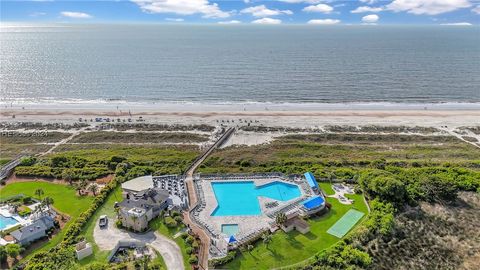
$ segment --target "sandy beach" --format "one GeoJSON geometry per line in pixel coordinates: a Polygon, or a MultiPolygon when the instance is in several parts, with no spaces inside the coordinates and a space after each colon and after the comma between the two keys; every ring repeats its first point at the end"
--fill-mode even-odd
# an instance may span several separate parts
{"type": "Polygon", "coordinates": [[[364,126],[364,125],[397,126],[447,127],[480,126],[480,103],[459,104],[455,103],[423,104],[395,104],[385,103],[363,104],[292,104],[268,104],[264,103],[242,104],[234,104],[166,103],[162,104],[130,103],[38,103],[36,104],[1,104],[0,121],[5,122],[42,122],[49,123],[54,122],[71,123],[78,122],[80,118],[95,121],[95,118],[111,118],[136,121],[140,118],[147,123],[176,124],[244,125],[250,122],[255,125],[292,127],[299,128],[311,128],[329,125],[364,126]]]}

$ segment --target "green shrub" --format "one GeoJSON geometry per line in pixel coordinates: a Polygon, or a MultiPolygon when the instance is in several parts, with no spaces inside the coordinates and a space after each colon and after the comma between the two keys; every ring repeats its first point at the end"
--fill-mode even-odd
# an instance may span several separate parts
{"type": "Polygon", "coordinates": [[[198,259],[196,255],[192,254],[189,258],[188,261],[190,264],[194,264],[198,263],[198,259]]]}
{"type": "Polygon", "coordinates": [[[166,217],[164,220],[165,225],[170,228],[173,228],[177,226],[178,225],[176,221],[172,218],[170,217],[166,217]]]}
{"type": "Polygon", "coordinates": [[[196,239],[192,236],[190,235],[185,239],[185,243],[188,243],[186,244],[191,245],[195,240],[196,239]]]}
{"type": "Polygon", "coordinates": [[[195,250],[191,247],[187,247],[185,250],[187,254],[192,254],[194,251],[195,250]]]}
{"type": "Polygon", "coordinates": [[[222,257],[224,258],[213,259],[209,261],[209,264],[214,267],[223,265],[231,261],[236,257],[237,253],[236,251],[229,251],[227,255],[228,256],[222,257]]]}

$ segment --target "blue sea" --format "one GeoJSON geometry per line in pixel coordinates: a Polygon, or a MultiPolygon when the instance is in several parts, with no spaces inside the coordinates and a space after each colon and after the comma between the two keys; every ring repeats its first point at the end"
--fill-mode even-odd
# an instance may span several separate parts
{"type": "Polygon", "coordinates": [[[298,26],[261,26],[241,25],[231,26],[209,25],[90,25],[55,24],[51,25],[2,25],[0,35],[0,90],[2,102],[87,101],[165,102],[234,103],[258,102],[289,103],[348,103],[352,102],[381,103],[476,103],[480,102],[480,26],[298,26]]]}

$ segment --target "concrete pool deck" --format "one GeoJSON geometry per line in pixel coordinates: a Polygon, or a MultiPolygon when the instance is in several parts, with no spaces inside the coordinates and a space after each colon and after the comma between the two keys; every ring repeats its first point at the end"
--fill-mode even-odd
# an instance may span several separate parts
{"type": "Polygon", "coordinates": [[[222,224],[238,224],[238,233],[234,236],[238,239],[241,239],[242,237],[261,230],[270,229],[272,221],[274,223],[274,218],[269,217],[266,213],[271,213],[293,203],[292,202],[305,199],[307,196],[306,192],[300,183],[289,181],[279,178],[262,178],[264,179],[255,178],[251,179],[247,177],[244,179],[239,179],[211,180],[201,179],[196,181],[201,187],[203,191],[205,206],[198,214],[197,219],[208,225],[215,235],[220,238],[229,237],[221,232],[222,224]],[[258,197],[261,213],[260,215],[225,216],[213,216],[211,215],[218,206],[212,183],[219,182],[245,182],[247,181],[252,181],[257,187],[260,186],[275,182],[282,182],[284,183],[298,186],[300,193],[299,197],[286,201],[278,201],[270,198],[262,197],[258,197]],[[268,202],[275,202],[279,203],[276,207],[268,208],[264,205],[268,202]]]}

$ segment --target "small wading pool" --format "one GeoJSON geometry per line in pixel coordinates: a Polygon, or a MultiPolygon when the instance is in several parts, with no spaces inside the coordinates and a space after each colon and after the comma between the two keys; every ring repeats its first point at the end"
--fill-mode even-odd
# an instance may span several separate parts
{"type": "Polygon", "coordinates": [[[11,217],[6,217],[2,215],[0,215],[0,231],[17,224],[20,223],[17,220],[11,217]]]}
{"type": "Polygon", "coordinates": [[[211,215],[212,216],[242,216],[261,215],[261,209],[258,197],[265,197],[280,201],[287,201],[301,196],[300,189],[295,185],[277,181],[260,186],[256,186],[253,181],[244,181],[236,182],[215,182],[211,183],[218,205],[211,215]]]}
{"type": "Polygon", "coordinates": [[[239,229],[238,224],[222,224],[221,229],[222,233],[223,233],[229,236],[236,235],[238,233],[239,229]]]}

